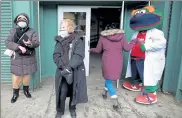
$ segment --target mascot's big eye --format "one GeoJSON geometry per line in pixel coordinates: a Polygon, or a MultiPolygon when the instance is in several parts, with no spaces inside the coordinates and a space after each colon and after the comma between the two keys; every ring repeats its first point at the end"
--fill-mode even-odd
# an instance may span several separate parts
{"type": "Polygon", "coordinates": [[[146,13],[146,10],[141,10],[140,13],[146,13]]]}
{"type": "Polygon", "coordinates": [[[136,11],[138,12],[135,12],[135,15],[139,13],[140,13],[140,11],[136,11]]]}

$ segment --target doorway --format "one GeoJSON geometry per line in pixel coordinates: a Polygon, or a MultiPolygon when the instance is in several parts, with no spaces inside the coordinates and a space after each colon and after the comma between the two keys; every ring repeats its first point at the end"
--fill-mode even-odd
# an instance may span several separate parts
{"type": "MultiPolygon", "coordinates": [[[[60,26],[60,21],[67,18],[70,19],[72,19],[75,23],[76,24],[75,31],[81,31],[84,33],[85,43],[85,57],[84,61],[86,69],[86,76],[89,76],[89,74],[96,73],[94,72],[101,68],[100,67],[101,62],[100,61],[101,54],[91,54],[87,51],[91,48],[95,48],[98,42],[100,35],[101,31],[103,31],[107,25],[112,23],[116,25],[117,28],[120,28],[120,24],[121,18],[120,20],[121,12],[121,8],[97,8],[88,7],[68,6],[58,6],[58,30],[60,26]],[[91,58],[91,62],[90,60],[91,58]]],[[[59,36],[59,31],[58,34],[59,36]]]]}
{"type": "MultiPolygon", "coordinates": [[[[108,24],[113,24],[119,29],[121,25],[121,13],[122,9],[120,8],[105,8],[99,7],[101,8],[92,8],[91,11],[91,18],[90,41],[90,48],[96,48],[97,44],[99,40],[100,34],[105,28],[108,24]]],[[[101,58],[102,54],[98,54],[90,53],[90,74],[93,74],[102,73],[101,70],[101,58]]]]}

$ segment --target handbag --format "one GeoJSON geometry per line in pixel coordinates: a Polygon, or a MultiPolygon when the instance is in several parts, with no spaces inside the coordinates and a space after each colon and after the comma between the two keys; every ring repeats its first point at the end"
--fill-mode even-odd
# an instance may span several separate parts
{"type": "Polygon", "coordinates": [[[6,56],[11,56],[9,57],[13,56],[14,51],[9,49],[6,49],[4,53],[6,56]]]}
{"type": "Polygon", "coordinates": [[[6,56],[12,57],[12,55],[14,60],[15,58],[15,51],[8,49],[6,49],[4,53],[6,56]]]}

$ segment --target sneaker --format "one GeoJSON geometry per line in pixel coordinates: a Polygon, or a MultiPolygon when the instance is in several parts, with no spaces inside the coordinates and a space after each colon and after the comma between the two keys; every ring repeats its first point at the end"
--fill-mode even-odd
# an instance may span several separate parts
{"type": "Polygon", "coordinates": [[[133,85],[130,83],[126,81],[127,82],[123,82],[123,87],[128,90],[138,92],[139,90],[140,92],[142,88],[142,84],[137,84],[133,85]]]}
{"type": "Polygon", "coordinates": [[[112,94],[111,99],[117,99],[119,97],[117,95],[113,95],[112,94]]]}
{"type": "Polygon", "coordinates": [[[154,93],[149,93],[142,95],[138,95],[136,98],[136,102],[142,104],[152,104],[157,103],[157,97],[156,92],[154,93]]]}

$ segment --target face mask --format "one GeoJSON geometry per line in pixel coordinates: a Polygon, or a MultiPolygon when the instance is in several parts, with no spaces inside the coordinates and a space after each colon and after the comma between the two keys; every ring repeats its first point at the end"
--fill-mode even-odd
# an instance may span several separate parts
{"type": "Polygon", "coordinates": [[[62,38],[69,36],[69,35],[68,31],[64,30],[63,30],[59,32],[62,38]]]}
{"type": "Polygon", "coordinates": [[[21,22],[23,21],[19,22],[18,21],[17,25],[22,28],[24,28],[28,25],[27,24],[26,22],[21,22]]]}

